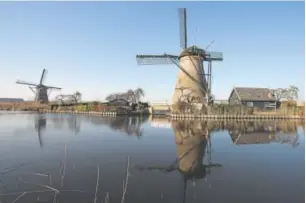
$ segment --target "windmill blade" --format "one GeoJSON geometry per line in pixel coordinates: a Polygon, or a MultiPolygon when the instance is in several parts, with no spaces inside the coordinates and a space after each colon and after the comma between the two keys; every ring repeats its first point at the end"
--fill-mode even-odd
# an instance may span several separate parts
{"type": "Polygon", "coordinates": [[[206,56],[204,60],[207,61],[223,61],[223,53],[221,52],[206,52],[206,56]]]}
{"type": "Polygon", "coordinates": [[[54,89],[61,90],[62,88],[51,86],[44,86],[49,89],[54,89]]]}
{"type": "Polygon", "coordinates": [[[203,86],[202,82],[197,80],[184,69],[177,61],[173,61],[173,62],[179,69],[185,73],[187,77],[189,77],[194,83],[195,81],[195,83],[205,95],[206,91],[207,92],[206,86],[203,86]]]}
{"type": "Polygon", "coordinates": [[[45,69],[43,69],[40,81],[39,85],[40,84],[42,84],[44,82],[46,73],[47,70],[45,69]]]}
{"type": "Polygon", "coordinates": [[[36,84],[24,81],[18,80],[17,79],[16,84],[30,85],[33,86],[39,86],[36,84]]]}
{"type": "Polygon", "coordinates": [[[49,97],[52,91],[52,89],[50,89],[48,94],[48,98],[49,97]]]}
{"type": "Polygon", "coordinates": [[[214,42],[214,40],[212,40],[209,45],[206,46],[205,50],[207,50],[214,42]]]}
{"type": "Polygon", "coordinates": [[[36,93],[34,89],[32,89],[34,88],[29,86],[29,89],[35,94],[36,93]]]}
{"type": "Polygon", "coordinates": [[[180,42],[180,46],[182,49],[186,49],[187,47],[187,23],[186,8],[180,8],[178,9],[179,21],[179,26],[180,42]]]}
{"type": "Polygon", "coordinates": [[[151,65],[168,64],[173,64],[173,61],[171,60],[178,60],[178,56],[173,55],[169,55],[163,54],[165,55],[136,55],[137,65],[151,65]]]}

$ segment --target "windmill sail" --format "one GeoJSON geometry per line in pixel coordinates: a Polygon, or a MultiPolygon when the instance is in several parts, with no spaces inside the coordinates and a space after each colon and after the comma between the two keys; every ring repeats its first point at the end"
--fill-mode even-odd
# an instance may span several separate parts
{"type": "Polygon", "coordinates": [[[44,81],[46,73],[46,69],[43,69],[40,81],[40,83],[38,84],[42,85],[44,81]]]}
{"type": "Polygon", "coordinates": [[[186,49],[187,47],[187,23],[186,8],[180,8],[179,10],[178,8],[179,22],[179,26],[180,42],[180,46],[182,49],[186,49]]]}
{"type": "Polygon", "coordinates": [[[137,61],[137,65],[150,65],[169,64],[173,64],[173,61],[171,60],[178,60],[178,56],[172,55],[137,55],[136,57],[137,61]]]}

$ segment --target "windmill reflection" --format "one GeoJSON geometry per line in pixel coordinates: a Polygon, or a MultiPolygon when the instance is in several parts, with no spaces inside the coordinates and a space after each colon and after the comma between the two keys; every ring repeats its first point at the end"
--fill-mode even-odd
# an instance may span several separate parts
{"type": "MultiPolygon", "coordinates": [[[[65,127],[65,123],[67,122],[68,129],[71,132],[75,133],[73,134],[78,134],[80,131],[80,124],[81,122],[80,117],[79,117],[75,115],[48,115],[48,120],[53,122],[55,129],[60,129],[61,131],[64,127],[65,128],[67,129],[67,127],[65,127]]],[[[34,118],[35,123],[34,127],[36,132],[38,133],[38,137],[40,146],[42,148],[44,145],[43,137],[43,133],[46,129],[47,125],[47,115],[42,113],[40,114],[35,115],[35,120],[34,118]]]]}
{"type": "Polygon", "coordinates": [[[174,131],[176,147],[177,151],[178,158],[171,164],[169,166],[161,167],[151,166],[153,167],[144,166],[136,166],[136,169],[141,170],[158,170],[167,173],[171,172],[176,171],[180,173],[182,178],[181,187],[182,191],[179,193],[183,196],[179,199],[184,203],[186,194],[187,184],[190,180],[194,182],[205,178],[211,172],[211,168],[216,167],[222,167],[222,165],[217,163],[212,163],[211,154],[211,146],[210,135],[208,129],[207,122],[193,121],[172,121],[172,127],[174,131]],[[208,159],[206,165],[204,162],[204,156],[206,152],[208,159]]]}
{"type": "Polygon", "coordinates": [[[45,114],[38,114],[37,116],[36,114],[35,122],[35,126],[34,126],[37,133],[38,131],[38,135],[39,143],[41,148],[43,147],[43,143],[42,132],[45,131],[47,122],[46,121],[45,114]]]}

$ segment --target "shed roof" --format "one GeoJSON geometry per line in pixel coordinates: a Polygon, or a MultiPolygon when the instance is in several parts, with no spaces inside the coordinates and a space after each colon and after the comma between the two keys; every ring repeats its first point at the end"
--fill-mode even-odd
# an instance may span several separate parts
{"type": "Polygon", "coordinates": [[[245,87],[235,87],[234,86],[233,91],[235,91],[238,96],[240,100],[245,101],[275,101],[275,98],[269,88],[263,88],[245,87]]]}
{"type": "Polygon", "coordinates": [[[128,100],[121,98],[117,98],[119,99],[114,99],[109,101],[109,103],[120,102],[130,102],[128,100]]]}
{"type": "Polygon", "coordinates": [[[4,103],[13,102],[24,102],[24,99],[20,98],[0,98],[0,102],[6,102],[4,103]]]}

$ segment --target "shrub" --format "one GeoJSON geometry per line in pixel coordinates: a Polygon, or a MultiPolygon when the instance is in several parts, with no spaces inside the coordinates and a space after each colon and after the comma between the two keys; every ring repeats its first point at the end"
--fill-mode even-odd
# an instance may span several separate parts
{"type": "Polygon", "coordinates": [[[193,109],[191,104],[189,104],[185,102],[179,101],[181,102],[178,102],[174,104],[171,106],[173,114],[174,113],[184,113],[188,111],[188,110],[192,112],[193,109]]]}
{"type": "Polygon", "coordinates": [[[76,110],[80,112],[84,112],[87,111],[87,106],[85,105],[80,104],[76,106],[76,110]]]}

